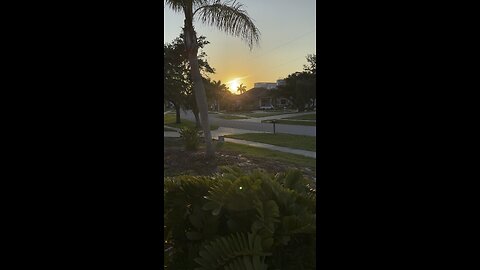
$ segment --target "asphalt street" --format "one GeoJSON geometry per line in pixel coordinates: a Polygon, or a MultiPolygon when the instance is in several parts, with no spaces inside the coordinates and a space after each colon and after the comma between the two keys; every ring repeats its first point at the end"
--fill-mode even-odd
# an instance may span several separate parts
{"type": "MultiPolygon", "coordinates": [[[[215,114],[209,114],[209,118],[210,124],[219,126],[220,127],[227,127],[231,128],[249,130],[261,132],[273,132],[273,123],[261,123],[262,120],[267,120],[278,119],[284,117],[289,117],[299,115],[308,114],[312,114],[311,113],[299,113],[289,114],[288,116],[282,115],[251,119],[240,119],[230,120],[217,118],[215,114]]],[[[292,134],[297,135],[316,136],[316,126],[289,125],[279,124],[275,124],[275,132],[280,133],[292,134]]],[[[191,111],[185,111],[181,110],[181,117],[188,120],[195,121],[195,117],[191,111]]]]}

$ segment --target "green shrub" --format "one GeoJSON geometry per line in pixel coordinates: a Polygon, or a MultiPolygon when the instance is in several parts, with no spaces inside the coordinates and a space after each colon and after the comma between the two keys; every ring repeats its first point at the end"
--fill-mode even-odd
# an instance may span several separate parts
{"type": "Polygon", "coordinates": [[[222,173],[214,176],[179,176],[165,179],[164,191],[165,249],[165,269],[196,269],[200,270],[213,269],[315,269],[316,209],[316,192],[308,188],[307,182],[299,171],[291,171],[285,174],[271,175],[259,170],[247,174],[235,167],[224,167],[222,173]]]}
{"type": "Polygon", "coordinates": [[[181,127],[179,132],[182,139],[184,143],[186,151],[187,150],[197,150],[200,142],[200,134],[203,132],[194,127],[193,128],[189,127],[183,127],[182,129],[181,127]]]}

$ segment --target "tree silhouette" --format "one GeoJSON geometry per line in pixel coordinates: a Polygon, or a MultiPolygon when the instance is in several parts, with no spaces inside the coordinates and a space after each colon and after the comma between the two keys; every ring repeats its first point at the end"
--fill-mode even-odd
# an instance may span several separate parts
{"type": "Polygon", "coordinates": [[[215,155],[212,143],[208,115],[208,109],[207,100],[197,57],[198,49],[196,34],[193,23],[195,17],[203,23],[214,26],[223,31],[234,36],[239,37],[246,41],[251,50],[255,44],[258,44],[260,35],[259,31],[243,8],[243,5],[234,1],[223,3],[217,0],[165,0],[165,2],[173,11],[183,13],[184,15],[184,28],[185,44],[191,70],[191,74],[194,85],[195,96],[199,111],[206,142],[206,157],[211,158],[215,155]]]}
{"type": "Polygon", "coordinates": [[[237,93],[238,92],[241,94],[245,93],[247,90],[246,91],[246,86],[245,86],[242,84],[240,84],[237,89],[237,93]]]}
{"type": "MultiPolygon", "coordinates": [[[[185,48],[184,35],[180,33],[180,36],[175,39],[170,43],[164,44],[164,100],[170,101],[174,105],[176,113],[176,123],[180,123],[180,108],[188,109],[192,109],[195,116],[197,127],[200,127],[199,115],[193,91],[193,83],[190,74],[190,70],[189,63],[185,48]]],[[[206,59],[207,55],[202,50],[198,58],[199,66],[202,76],[207,76],[208,73],[214,73],[214,69],[209,65],[206,59]]],[[[209,43],[204,36],[200,36],[197,40],[198,47],[202,48],[209,43]]]]}

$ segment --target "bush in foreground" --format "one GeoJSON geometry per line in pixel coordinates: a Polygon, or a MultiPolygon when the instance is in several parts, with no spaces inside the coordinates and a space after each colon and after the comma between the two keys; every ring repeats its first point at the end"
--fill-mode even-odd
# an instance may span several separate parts
{"type": "Polygon", "coordinates": [[[179,132],[182,139],[185,145],[185,149],[193,151],[197,150],[200,143],[200,136],[201,132],[196,128],[185,127],[181,128],[179,132]]]}
{"type": "Polygon", "coordinates": [[[209,177],[203,176],[181,176],[165,179],[164,193],[165,247],[165,269],[251,269],[255,270],[266,269],[315,269],[316,207],[316,192],[309,189],[300,171],[291,171],[285,174],[271,175],[259,170],[251,173],[244,173],[239,169],[226,167],[221,174],[209,177]]]}

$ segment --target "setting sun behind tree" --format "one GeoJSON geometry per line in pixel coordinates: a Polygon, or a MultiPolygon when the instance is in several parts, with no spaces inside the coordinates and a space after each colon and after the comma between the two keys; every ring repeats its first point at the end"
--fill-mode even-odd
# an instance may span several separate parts
{"type": "Polygon", "coordinates": [[[234,79],[228,82],[229,89],[233,94],[237,93],[237,90],[238,88],[241,84],[239,79],[237,78],[235,79],[234,79]]]}
{"type": "Polygon", "coordinates": [[[243,83],[241,84],[237,87],[237,92],[240,94],[242,94],[246,92],[247,91],[246,86],[243,85],[243,83]]]}

